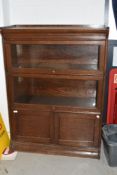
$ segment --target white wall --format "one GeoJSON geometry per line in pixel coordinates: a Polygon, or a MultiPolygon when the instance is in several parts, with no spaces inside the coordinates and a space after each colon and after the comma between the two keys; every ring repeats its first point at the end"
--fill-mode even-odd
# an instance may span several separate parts
{"type": "Polygon", "coordinates": [[[7,100],[6,89],[5,74],[4,69],[3,56],[2,43],[2,39],[0,35],[0,112],[2,115],[6,126],[8,133],[9,131],[9,126],[8,113],[7,100]]]}
{"type": "Polygon", "coordinates": [[[11,1],[7,0],[0,0],[1,1],[2,1],[3,17],[3,24],[4,26],[9,25],[10,25],[10,9],[9,2],[11,1]]]}
{"type": "MultiPolygon", "coordinates": [[[[109,29],[110,27],[109,35],[109,39],[112,40],[117,40],[117,32],[114,16],[112,6],[112,0],[109,0],[109,29]]],[[[114,47],[113,50],[113,57],[112,60],[113,58],[112,65],[113,66],[117,66],[117,47],[114,47]]]]}
{"type": "MultiPolygon", "coordinates": [[[[5,75],[4,69],[3,56],[2,41],[1,34],[0,36],[0,111],[2,115],[6,125],[8,133],[9,131],[9,125],[8,114],[7,99],[6,90],[5,75]]],[[[0,0],[0,26],[4,26],[4,25],[6,22],[5,14],[4,11],[5,13],[3,6],[3,1],[5,0],[0,0]]]]}
{"type": "Polygon", "coordinates": [[[112,7],[112,0],[109,0],[109,29],[110,27],[109,38],[111,40],[117,40],[117,31],[114,18],[112,7]]]}
{"type": "Polygon", "coordinates": [[[3,17],[3,2],[4,1],[0,0],[0,26],[4,25],[3,24],[3,20],[4,22],[3,17]]]}
{"type": "Polygon", "coordinates": [[[11,24],[90,24],[103,25],[104,23],[104,10],[105,0],[84,0],[86,1],[80,0],[9,0],[10,4],[10,20],[11,24]]]}

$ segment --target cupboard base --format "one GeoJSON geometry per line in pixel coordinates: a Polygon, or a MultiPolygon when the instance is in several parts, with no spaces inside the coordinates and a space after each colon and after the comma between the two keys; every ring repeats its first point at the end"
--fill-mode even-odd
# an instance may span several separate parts
{"type": "Polygon", "coordinates": [[[48,145],[36,143],[23,142],[19,142],[13,141],[11,142],[11,146],[14,150],[24,152],[28,152],[39,153],[46,154],[59,155],[70,156],[77,157],[81,157],[94,158],[99,159],[100,157],[100,152],[99,148],[80,148],[72,147],[72,148],[70,147],[54,145],[48,145]]]}

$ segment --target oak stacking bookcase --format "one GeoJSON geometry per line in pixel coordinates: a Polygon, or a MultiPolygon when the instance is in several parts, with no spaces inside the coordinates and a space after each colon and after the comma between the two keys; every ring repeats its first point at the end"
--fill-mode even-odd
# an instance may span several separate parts
{"type": "Polygon", "coordinates": [[[3,40],[4,58],[6,77],[8,101],[11,136],[11,146],[14,150],[54,154],[99,158],[100,156],[101,130],[101,125],[103,106],[104,92],[105,78],[106,64],[107,48],[108,28],[103,26],[97,27],[93,26],[67,25],[15,25],[13,26],[3,27],[1,30],[3,40]]]}

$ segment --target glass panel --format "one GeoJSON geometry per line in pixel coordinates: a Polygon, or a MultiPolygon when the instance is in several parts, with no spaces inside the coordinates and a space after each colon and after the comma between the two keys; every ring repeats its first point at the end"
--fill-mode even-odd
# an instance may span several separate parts
{"type": "Polygon", "coordinates": [[[18,77],[14,79],[14,95],[15,93],[14,99],[16,103],[38,104],[51,105],[61,105],[85,107],[95,107],[96,105],[96,98],[97,94],[98,82],[97,81],[89,80],[76,80],[56,79],[48,79],[34,78],[18,77]]]}
{"type": "Polygon", "coordinates": [[[19,68],[37,68],[49,70],[47,69],[65,70],[69,70],[67,69],[74,70],[78,70],[76,69],[85,70],[96,70],[98,69],[99,55],[99,47],[101,46],[95,45],[66,45],[62,44],[64,45],[12,45],[11,47],[11,51],[12,63],[14,67],[19,68]]]}

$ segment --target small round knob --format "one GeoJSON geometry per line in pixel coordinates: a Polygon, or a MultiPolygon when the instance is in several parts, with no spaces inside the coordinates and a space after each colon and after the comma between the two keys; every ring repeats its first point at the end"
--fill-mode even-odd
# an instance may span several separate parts
{"type": "Polygon", "coordinates": [[[13,113],[18,113],[18,110],[13,110],[13,113]]]}
{"type": "Polygon", "coordinates": [[[52,73],[55,73],[57,71],[53,70],[52,69],[52,73]]]}
{"type": "Polygon", "coordinates": [[[96,115],[96,118],[99,119],[101,117],[98,115],[96,115]]]}

